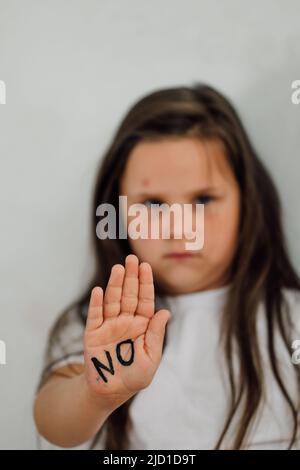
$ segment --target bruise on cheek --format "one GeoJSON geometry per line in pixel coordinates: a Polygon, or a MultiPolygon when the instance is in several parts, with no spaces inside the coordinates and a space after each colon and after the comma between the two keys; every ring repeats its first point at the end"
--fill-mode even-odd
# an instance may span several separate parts
{"type": "Polygon", "coordinates": [[[145,187],[149,185],[149,179],[147,178],[143,178],[142,183],[143,187],[145,187]]]}

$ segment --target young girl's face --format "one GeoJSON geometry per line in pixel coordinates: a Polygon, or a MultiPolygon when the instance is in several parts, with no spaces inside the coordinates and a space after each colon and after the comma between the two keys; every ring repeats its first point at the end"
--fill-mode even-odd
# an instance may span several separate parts
{"type": "MultiPolygon", "coordinates": [[[[180,239],[174,237],[174,228],[173,217],[171,217],[170,238],[148,239],[139,239],[128,238],[133,253],[137,255],[140,261],[150,262],[156,280],[161,283],[170,294],[176,294],[216,288],[227,284],[227,270],[233,259],[237,243],[240,206],[240,193],[239,188],[225,154],[224,146],[216,140],[205,140],[195,137],[170,137],[157,141],[143,141],[137,144],[131,152],[120,182],[120,195],[127,196],[127,205],[142,203],[148,207],[150,221],[150,203],[191,204],[195,215],[195,203],[204,203],[204,246],[198,250],[187,250],[185,244],[194,241],[184,236],[180,239]],[[184,253],[190,253],[194,256],[186,257],[171,256],[171,253],[184,253]]],[[[127,215],[128,224],[136,217],[129,217],[127,215]]]]}

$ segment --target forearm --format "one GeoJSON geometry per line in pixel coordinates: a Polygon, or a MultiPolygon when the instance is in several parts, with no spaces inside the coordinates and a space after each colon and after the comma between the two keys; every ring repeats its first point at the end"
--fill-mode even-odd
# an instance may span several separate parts
{"type": "Polygon", "coordinates": [[[83,443],[93,437],[102,426],[110,414],[121,404],[112,399],[101,397],[96,397],[92,395],[87,386],[84,375],[80,374],[67,378],[56,377],[51,380],[42,387],[36,398],[34,406],[34,416],[37,428],[40,434],[46,438],[49,442],[62,447],[74,447],[83,443]]]}

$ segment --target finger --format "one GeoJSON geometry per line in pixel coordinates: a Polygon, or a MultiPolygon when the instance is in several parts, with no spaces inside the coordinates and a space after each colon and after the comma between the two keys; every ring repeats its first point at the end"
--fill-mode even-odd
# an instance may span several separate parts
{"type": "Polygon", "coordinates": [[[154,303],[154,289],[152,269],[150,264],[146,262],[142,262],[139,267],[139,286],[138,303],[136,311],[136,315],[137,314],[150,318],[154,315],[155,304],[154,303]]]}
{"type": "Polygon", "coordinates": [[[119,264],[115,264],[112,268],[109,280],[105,291],[104,298],[104,310],[103,308],[104,319],[108,318],[112,318],[118,316],[120,312],[120,306],[123,282],[125,269],[123,265],[119,264]]]}
{"type": "Polygon", "coordinates": [[[133,315],[136,310],[138,302],[139,282],[138,276],[139,274],[139,261],[136,255],[131,254],[126,257],[125,262],[125,275],[123,285],[121,301],[121,313],[128,315],[133,315]]]}
{"type": "Polygon", "coordinates": [[[91,293],[88,311],[87,316],[86,326],[86,330],[89,331],[94,330],[100,327],[103,322],[103,289],[100,287],[94,287],[91,293]]]}
{"type": "Polygon", "coordinates": [[[162,354],[163,342],[165,334],[166,327],[167,321],[171,318],[170,310],[163,309],[155,313],[151,319],[148,326],[145,336],[145,349],[150,358],[152,362],[157,363],[160,359],[162,354]]]}

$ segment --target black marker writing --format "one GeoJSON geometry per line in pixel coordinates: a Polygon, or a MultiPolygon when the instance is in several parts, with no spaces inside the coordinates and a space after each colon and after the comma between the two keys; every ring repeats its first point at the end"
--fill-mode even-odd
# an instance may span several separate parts
{"type": "Polygon", "coordinates": [[[101,378],[107,383],[108,381],[106,377],[103,373],[101,369],[103,369],[109,372],[113,375],[114,375],[114,369],[111,356],[109,352],[110,351],[105,351],[109,363],[109,367],[106,366],[102,363],[95,357],[92,357],[91,359],[93,363],[101,378]]]}
{"type": "Polygon", "coordinates": [[[133,363],[134,357],[134,344],[132,340],[130,339],[128,339],[117,344],[116,350],[116,354],[119,361],[122,365],[127,366],[131,365],[133,363]],[[131,346],[131,356],[129,360],[127,361],[124,360],[121,356],[121,345],[126,344],[128,344],[128,342],[131,346]]]}
{"type": "MultiPolygon", "coordinates": [[[[132,364],[134,360],[134,344],[133,340],[129,339],[121,342],[116,345],[116,355],[119,362],[124,366],[128,366],[132,364]],[[128,360],[124,360],[121,354],[121,346],[125,344],[130,344],[131,348],[131,355],[128,360]]],[[[113,375],[115,373],[111,356],[109,351],[104,350],[108,361],[109,366],[107,366],[101,362],[95,357],[92,357],[91,359],[99,375],[103,380],[106,384],[108,381],[102,370],[103,369],[109,372],[113,375]]]]}

